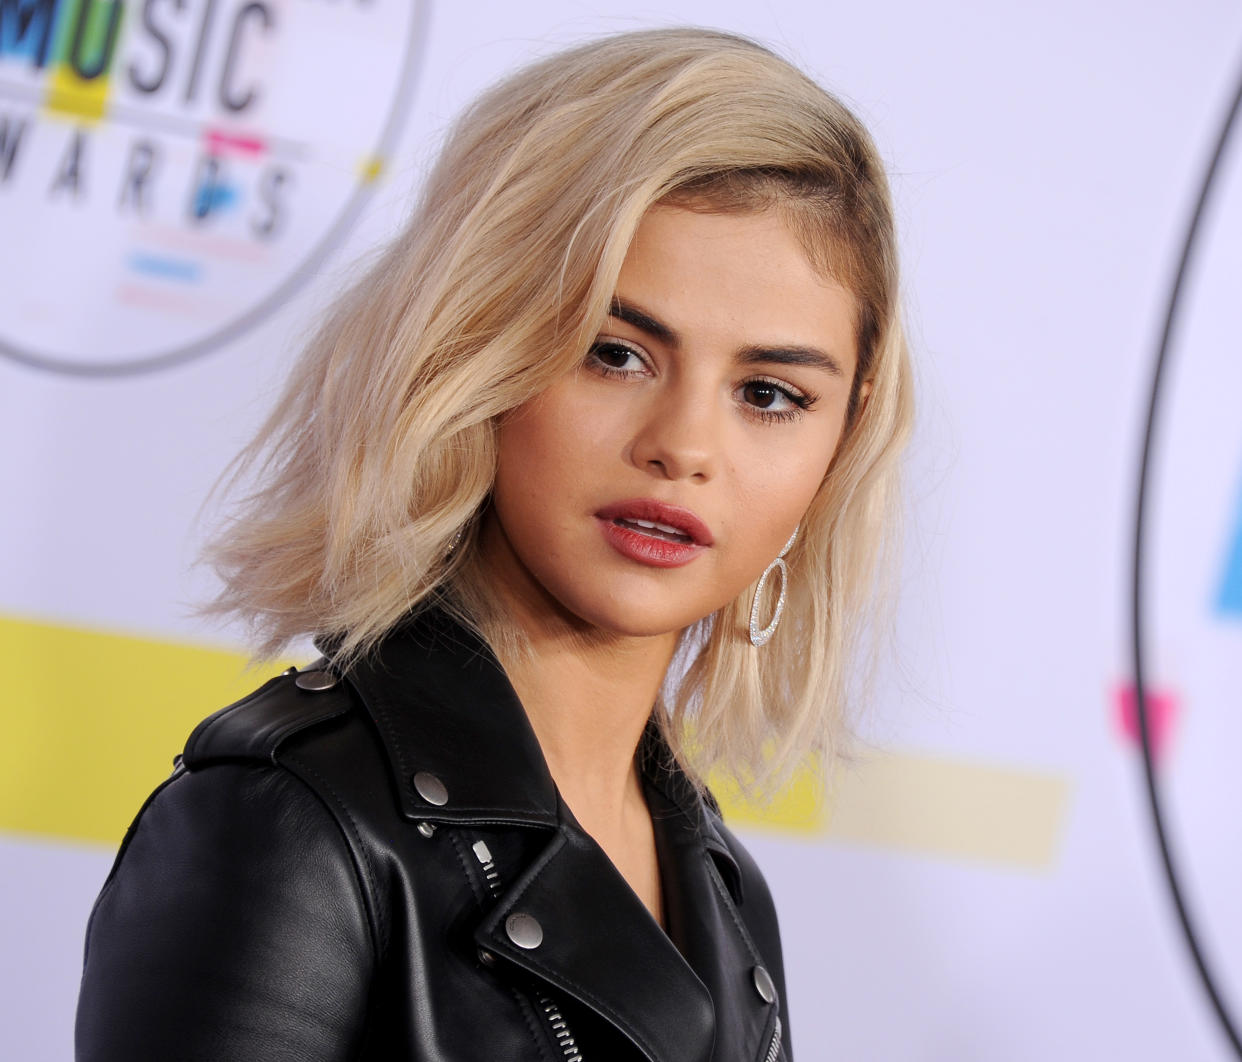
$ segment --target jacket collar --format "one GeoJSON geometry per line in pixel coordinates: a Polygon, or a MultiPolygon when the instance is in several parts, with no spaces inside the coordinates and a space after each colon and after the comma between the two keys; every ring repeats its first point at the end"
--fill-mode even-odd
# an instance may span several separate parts
{"type": "Polygon", "coordinates": [[[382,641],[375,656],[352,668],[346,675],[374,719],[397,780],[402,814],[412,820],[451,823],[498,823],[550,827],[557,826],[557,791],[531,726],[512,687],[490,650],[478,637],[436,609],[413,618],[382,641]],[[443,790],[438,794],[426,784],[433,778],[443,790]]]}
{"type": "MultiPolygon", "coordinates": [[[[352,668],[347,675],[377,725],[396,780],[402,813],[410,820],[462,824],[500,823],[554,828],[563,817],[556,787],[522,705],[490,648],[476,635],[439,609],[429,609],[413,617],[380,643],[376,656],[352,668]],[[415,779],[429,775],[442,783],[444,803],[428,801],[415,779]]],[[[713,802],[706,802],[676,764],[653,722],[644,735],[640,756],[649,791],[654,788],[686,817],[715,861],[736,902],[741,900],[741,874],[719,828],[720,818],[713,802]]]]}

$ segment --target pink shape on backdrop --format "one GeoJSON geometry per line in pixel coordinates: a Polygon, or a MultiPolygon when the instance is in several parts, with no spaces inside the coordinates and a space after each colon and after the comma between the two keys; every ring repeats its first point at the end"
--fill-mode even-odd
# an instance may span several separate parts
{"type": "MultiPolygon", "coordinates": [[[[1154,762],[1159,764],[1167,751],[1173,731],[1181,711],[1181,702],[1177,694],[1167,689],[1148,689],[1144,693],[1154,762]]],[[[1114,718],[1122,737],[1136,747],[1141,747],[1138,719],[1137,698],[1133,683],[1124,683],[1117,686],[1114,692],[1114,718]]]]}
{"type": "Polygon", "coordinates": [[[206,145],[211,154],[220,154],[231,150],[234,154],[249,155],[262,155],[268,148],[264,140],[256,136],[231,132],[220,129],[210,129],[205,132],[206,145]]]}

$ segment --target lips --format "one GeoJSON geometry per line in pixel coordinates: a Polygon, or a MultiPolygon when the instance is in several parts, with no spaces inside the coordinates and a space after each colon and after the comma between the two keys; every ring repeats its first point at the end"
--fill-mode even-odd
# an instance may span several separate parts
{"type": "Polygon", "coordinates": [[[606,540],[622,555],[637,562],[658,567],[676,567],[690,562],[714,541],[710,530],[692,511],[649,499],[630,499],[605,506],[595,514],[606,540]]]}
{"type": "Polygon", "coordinates": [[[628,524],[662,537],[674,536],[681,541],[700,546],[709,546],[713,544],[713,537],[707,526],[690,510],[670,505],[651,499],[632,499],[611,504],[598,511],[596,515],[600,519],[628,524]]]}

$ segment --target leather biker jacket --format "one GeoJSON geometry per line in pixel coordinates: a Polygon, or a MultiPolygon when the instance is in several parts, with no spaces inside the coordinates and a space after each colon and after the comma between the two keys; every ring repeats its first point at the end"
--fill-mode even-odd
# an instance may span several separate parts
{"type": "Polygon", "coordinates": [[[756,1062],[788,1060],[781,953],[773,902],[755,864],[669,757],[652,727],[640,751],[662,876],[667,935],[561,801],[526,716],[493,656],[474,636],[434,611],[388,635],[377,654],[339,678],[324,669],[284,674],[196,727],[172,775],[148,800],[128,832],[91,917],[76,1032],[79,1062],[326,1062],[332,1060],[756,1062]]]}

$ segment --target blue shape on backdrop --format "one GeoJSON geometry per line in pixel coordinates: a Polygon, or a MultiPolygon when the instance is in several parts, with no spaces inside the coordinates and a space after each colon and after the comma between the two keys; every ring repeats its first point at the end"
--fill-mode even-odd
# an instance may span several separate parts
{"type": "Polygon", "coordinates": [[[240,201],[239,190],[234,186],[222,183],[217,183],[211,179],[206,179],[200,185],[196,193],[194,207],[195,216],[201,220],[212,214],[219,213],[240,201]]]}
{"type": "Polygon", "coordinates": [[[45,66],[49,57],[50,47],[55,37],[55,24],[62,5],[60,0],[4,0],[0,5],[0,59],[13,58],[25,60],[39,67],[45,66]]]}
{"type": "Polygon", "coordinates": [[[193,283],[200,280],[202,271],[200,263],[191,260],[179,259],[135,251],[128,259],[128,265],[136,272],[167,279],[193,283]]]}
{"type": "Polygon", "coordinates": [[[1226,554],[1224,575],[1217,598],[1217,608],[1220,613],[1242,618],[1242,491],[1240,491],[1230,544],[1226,554]]]}

